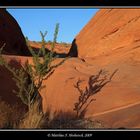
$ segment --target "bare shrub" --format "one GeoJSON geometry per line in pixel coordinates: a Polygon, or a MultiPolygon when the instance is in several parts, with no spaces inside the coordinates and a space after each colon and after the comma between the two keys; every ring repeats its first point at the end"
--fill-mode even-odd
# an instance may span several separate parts
{"type": "Polygon", "coordinates": [[[41,128],[41,124],[42,125],[44,120],[44,116],[43,112],[40,111],[39,107],[40,105],[38,101],[35,101],[37,102],[33,102],[35,103],[31,106],[30,111],[31,112],[27,112],[24,116],[24,117],[18,125],[17,128],[22,128],[22,129],[26,128],[31,129],[35,129],[39,128],[37,129],[41,128]]]}
{"type": "Polygon", "coordinates": [[[97,128],[102,128],[104,127],[102,123],[102,122],[94,120],[81,118],[82,119],[80,119],[76,117],[74,112],[70,112],[68,111],[66,112],[60,111],[56,113],[56,112],[54,113],[52,118],[53,119],[49,120],[50,111],[48,109],[47,113],[47,117],[44,118],[44,121],[42,125],[42,128],[49,129],[79,129],[84,128],[82,129],[97,128]]]}
{"type": "MultiPolygon", "coordinates": [[[[22,67],[22,66],[17,69],[16,68],[9,65],[2,55],[2,51],[5,44],[0,48],[0,65],[4,67],[10,71],[13,75],[13,79],[16,83],[18,89],[13,91],[21,100],[28,108],[28,111],[24,117],[23,121],[20,123],[19,127],[26,128],[35,128],[39,127],[39,124],[43,116],[42,110],[38,110],[41,109],[43,109],[39,107],[41,103],[40,102],[40,96],[39,92],[42,87],[42,83],[44,79],[45,80],[53,73],[55,68],[62,64],[66,59],[64,59],[60,62],[56,64],[53,65],[52,62],[57,58],[55,57],[54,56],[54,50],[55,44],[57,41],[57,37],[59,28],[59,24],[56,24],[56,28],[55,28],[53,41],[51,46],[51,50],[50,52],[46,52],[45,47],[46,42],[45,39],[47,32],[44,33],[44,34],[40,31],[42,42],[41,41],[42,46],[38,52],[35,52],[31,47],[27,45],[33,58],[33,65],[28,63],[28,60],[26,63],[24,67],[22,67]],[[43,57],[40,57],[40,53],[41,55],[43,57]]],[[[26,36],[26,38],[28,44],[28,39],[26,36]]]]}
{"type": "Polygon", "coordinates": [[[12,106],[1,99],[0,100],[0,128],[5,129],[11,128],[15,128],[18,123],[19,123],[23,116],[26,111],[25,110],[21,110],[18,105],[14,105],[12,106]]]}

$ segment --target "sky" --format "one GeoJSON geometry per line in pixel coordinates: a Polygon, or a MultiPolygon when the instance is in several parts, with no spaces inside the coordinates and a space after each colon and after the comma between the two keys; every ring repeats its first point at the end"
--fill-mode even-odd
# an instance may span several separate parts
{"type": "Polygon", "coordinates": [[[64,42],[71,43],[76,35],[80,32],[80,31],[88,22],[95,14],[98,10],[99,9],[7,9],[10,14],[14,17],[20,26],[25,37],[27,36],[29,40],[36,41],[40,41],[41,39],[40,35],[40,31],[44,32],[47,31],[46,41],[50,40],[52,41],[53,40],[53,36],[56,24],[57,23],[59,23],[59,31],[58,35],[57,42],[64,42]]]}

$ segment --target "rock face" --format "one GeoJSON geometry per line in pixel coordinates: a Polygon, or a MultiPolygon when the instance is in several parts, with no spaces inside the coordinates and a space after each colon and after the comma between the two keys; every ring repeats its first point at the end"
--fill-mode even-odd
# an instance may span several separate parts
{"type": "Polygon", "coordinates": [[[103,9],[96,13],[96,14],[80,32],[76,37],[76,41],[74,42],[77,44],[78,48],[78,56],[81,57],[92,57],[104,55],[107,55],[119,49],[122,49],[130,47],[139,44],[140,36],[140,27],[139,29],[140,21],[140,9],[103,9]]]}
{"type": "MultiPolygon", "coordinates": [[[[11,72],[4,67],[0,66],[0,99],[1,99],[7,103],[13,106],[13,105],[17,105],[21,107],[21,110],[27,109],[27,106],[24,105],[20,98],[15,95],[17,94],[12,91],[15,90],[19,90],[16,85],[15,81],[13,80],[13,76],[11,72]]],[[[3,56],[5,60],[9,63],[11,67],[13,67],[17,69],[24,65],[27,59],[27,57],[19,56],[7,55],[5,55],[3,56]]]]}
{"type": "MultiPolygon", "coordinates": [[[[56,56],[61,57],[59,58],[63,57],[62,58],[67,56],[68,55],[69,57],[68,53],[70,49],[71,45],[71,44],[57,43],[55,43],[54,54],[56,56]]],[[[28,44],[32,47],[35,52],[38,52],[41,47],[42,47],[41,43],[32,41],[29,41],[28,44]]],[[[46,51],[46,52],[50,52],[52,44],[50,43],[46,43],[45,47],[46,51]]]]}
{"type": "MultiPolygon", "coordinates": [[[[135,128],[140,126],[140,109],[139,111],[140,103],[140,71],[140,31],[139,27],[140,23],[140,9],[103,9],[98,12],[75,38],[75,46],[77,46],[78,54],[79,58],[72,58],[66,61],[63,65],[56,69],[50,78],[46,81],[44,81],[44,85],[46,85],[46,88],[42,89],[41,94],[43,98],[43,106],[45,111],[47,108],[51,108],[51,110],[57,111],[61,110],[65,112],[70,111],[72,112],[74,107],[74,103],[78,100],[79,92],[74,86],[79,79],[85,80],[87,84],[89,76],[97,73],[101,69],[105,69],[111,73],[116,69],[118,69],[118,71],[109,84],[104,87],[101,91],[94,96],[95,101],[90,104],[84,117],[90,117],[94,119],[100,120],[105,123],[106,128],[116,128],[123,127],[130,128],[134,127],[135,128]]],[[[83,90],[86,88],[83,86],[83,90]]]]}
{"type": "Polygon", "coordinates": [[[72,43],[71,47],[69,51],[68,56],[74,57],[78,57],[78,52],[76,42],[75,44],[76,39],[74,39],[72,43]]]}
{"type": "Polygon", "coordinates": [[[6,44],[6,46],[4,48],[3,54],[18,55],[23,55],[25,56],[30,55],[30,54],[26,45],[26,43],[23,35],[21,29],[15,19],[4,9],[0,9],[0,24],[1,22],[0,27],[0,48],[5,42],[6,44]]]}
{"type": "MultiPolygon", "coordinates": [[[[71,58],[67,60],[61,65],[59,67],[55,68],[53,73],[48,79],[43,81],[43,88],[39,91],[42,98],[42,104],[44,112],[50,109],[52,118],[55,112],[73,112],[74,105],[78,100],[80,94],[78,90],[74,85],[76,84],[79,79],[83,80],[80,88],[84,91],[88,85],[88,80],[90,76],[98,73],[100,69],[105,69],[111,74],[114,70],[118,69],[117,73],[114,75],[113,79],[96,94],[92,97],[95,99],[88,107],[84,117],[94,119],[101,121],[106,128],[118,128],[122,127],[127,128],[139,128],[140,126],[140,69],[140,31],[139,27],[140,23],[140,9],[102,9],[96,14],[80,33],[76,36],[73,49],[69,52],[70,56],[74,56],[78,55],[80,58],[71,58]],[[77,50],[76,54],[73,50],[77,50]]],[[[6,98],[11,93],[11,89],[13,89],[13,83],[6,85],[5,84],[6,81],[10,81],[6,78],[7,75],[0,72],[0,92],[2,96],[6,98]]],[[[22,64],[28,59],[31,64],[33,59],[30,57],[26,58],[22,57],[15,56],[8,59],[16,59],[21,61],[20,63],[22,64]]],[[[59,58],[52,63],[57,63],[63,60],[59,58]]]]}

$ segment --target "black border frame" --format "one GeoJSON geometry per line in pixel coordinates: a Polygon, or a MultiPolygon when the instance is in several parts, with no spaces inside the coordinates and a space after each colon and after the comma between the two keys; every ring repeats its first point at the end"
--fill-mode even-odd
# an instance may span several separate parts
{"type": "Polygon", "coordinates": [[[75,6],[73,7],[80,6],[103,6],[101,7],[108,6],[140,6],[140,0],[1,0],[0,5],[1,6],[28,6],[26,7],[35,6],[65,6],[63,7],[68,6],[75,6]]]}
{"type": "MultiPolygon", "coordinates": [[[[119,138],[124,139],[130,138],[135,139],[139,137],[140,137],[140,131],[139,129],[133,130],[118,130],[114,129],[92,130],[63,130],[59,129],[55,130],[22,130],[18,129],[20,130],[0,130],[0,137],[2,137],[6,139],[10,138],[15,139],[30,139],[35,138],[39,139],[46,138],[71,138],[78,138],[76,137],[71,137],[67,136],[65,137],[66,133],[67,135],[72,134],[92,134],[92,136],[87,138],[99,138],[97,139],[103,138],[108,140],[109,139],[119,138]],[[52,134],[56,134],[56,135],[60,134],[64,135],[64,137],[58,136],[59,137],[52,136],[52,134]]],[[[138,8],[139,5],[140,7],[140,0],[79,0],[71,1],[73,0],[68,1],[60,0],[59,1],[49,0],[49,2],[45,3],[48,0],[34,0],[32,3],[32,0],[5,0],[0,2],[0,7],[3,8],[10,8],[12,5],[12,8],[16,8],[18,5],[18,8],[21,8],[25,6],[26,8],[30,8],[33,6],[35,6],[37,8],[53,8],[51,7],[58,8],[67,8],[71,6],[73,6],[70,8],[80,8],[82,5],[82,8],[91,8],[93,5],[94,7],[93,8],[112,8],[112,6],[115,6],[115,8],[138,8]],[[129,7],[123,7],[125,6],[131,6],[129,7]],[[117,1],[115,2],[110,2],[112,1],[117,1]],[[137,7],[132,7],[135,6],[137,7]]],[[[84,137],[79,137],[82,138],[84,137]]]]}

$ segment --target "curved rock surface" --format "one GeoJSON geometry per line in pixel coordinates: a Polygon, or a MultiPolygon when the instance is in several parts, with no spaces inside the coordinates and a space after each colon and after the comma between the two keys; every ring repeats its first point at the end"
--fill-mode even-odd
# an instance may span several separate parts
{"type": "MultiPolygon", "coordinates": [[[[63,58],[70,55],[67,53],[69,52],[71,45],[72,44],[60,43],[55,43],[54,54],[54,56],[56,56],[60,58],[63,58]]],[[[38,52],[39,50],[42,46],[40,42],[30,41],[28,43],[32,48],[35,52],[38,52]]],[[[50,43],[46,43],[45,48],[46,52],[50,52],[51,50],[52,44],[50,43]]]]}
{"type": "Polygon", "coordinates": [[[107,55],[118,50],[119,49],[124,49],[130,47],[132,50],[134,46],[136,47],[139,45],[140,41],[140,27],[139,29],[140,21],[140,9],[101,9],[103,10],[99,10],[96,14],[80,32],[76,37],[76,38],[75,42],[78,48],[78,56],[81,57],[92,57],[104,55],[107,55]]]}
{"type": "MultiPolygon", "coordinates": [[[[46,81],[45,80],[46,89],[44,88],[42,92],[44,108],[50,107],[54,109],[54,110],[73,111],[74,104],[78,98],[79,93],[75,87],[74,89],[74,85],[79,78],[87,82],[90,75],[95,74],[101,69],[105,69],[111,72],[118,68],[118,71],[110,83],[106,86],[97,94],[93,97],[96,99],[89,107],[85,115],[87,117],[89,117],[103,121],[106,125],[107,128],[112,127],[110,128],[128,127],[130,128],[135,127],[135,128],[140,126],[139,116],[140,112],[138,108],[140,107],[139,101],[140,99],[140,78],[139,80],[140,72],[140,27],[139,29],[140,21],[140,9],[102,9],[97,13],[81,31],[75,38],[75,42],[78,51],[78,55],[81,59],[77,58],[68,60],[54,72],[52,76],[46,81]]],[[[83,86],[83,91],[85,88],[83,86]]]]}
{"type": "MultiPolygon", "coordinates": [[[[117,73],[113,77],[112,81],[102,88],[102,90],[92,97],[96,100],[91,103],[87,109],[85,117],[94,119],[99,120],[104,124],[105,128],[117,128],[121,127],[128,128],[139,128],[140,126],[140,77],[140,28],[139,30],[140,21],[139,17],[140,13],[140,9],[102,9],[97,13],[85,27],[76,37],[75,43],[77,43],[78,56],[81,58],[71,58],[67,60],[61,65],[55,69],[53,73],[47,80],[43,81],[44,88],[40,89],[40,94],[42,97],[42,102],[44,113],[47,109],[51,109],[52,115],[53,117],[53,113],[62,111],[65,112],[73,112],[74,104],[78,99],[79,95],[78,90],[74,86],[79,79],[84,80],[81,84],[81,89],[85,91],[85,87],[88,83],[88,78],[92,75],[94,75],[98,73],[100,69],[104,69],[112,73],[116,69],[118,69],[117,73]]],[[[12,83],[6,86],[5,87],[4,79],[0,78],[0,91],[1,95],[6,96],[6,92],[10,92],[10,88],[13,89],[12,83]]],[[[15,56],[16,59],[21,61],[22,65],[27,59],[32,63],[32,57],[21,57],[15,56]]],[[[54,63],[62,62],[62,59],[57,59],[54,63]]],[[[12,59],[11,56],[6,56],[7,58],[12,59]]],[[[1,71],[0,76],[4,77],[1,71]]],[[[6,79],[6,73],[5,76],[6,79]]]]}
{"type": "Polygon", "coordinates": [[[26,42],[22,32],[21,29],[16,21],[6,10],[1,8],[0,11],[0,47],[2,47],[5,42],[6,44],[6,46],[4,48],[3,54],[14,55],[20,55],[25,56],[30,55],[30,54],[26,45],[26,42]]]}

